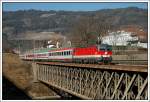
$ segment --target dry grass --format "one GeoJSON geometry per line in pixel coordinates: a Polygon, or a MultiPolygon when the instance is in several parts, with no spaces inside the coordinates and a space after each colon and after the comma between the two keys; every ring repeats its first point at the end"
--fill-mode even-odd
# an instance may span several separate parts
{"type": "Polygon", "coordinates": [[[57,94],[54,92],[46,86],[44,84],[40,83],[32,83],[33,78],[32,75],[31,65],[26,63],[19,59],[19,57],[17,55],[9,53],[3,53],[3,57],[2,66],[3,75],[16,85],[16,86],[35,97],[46,96],[53,96],[57,94]]]}
{"type": "Polygon", "coordinates": [[[17,55],[8,53],[4,53],[6,54],[3,54],[2,69],[4,76],[5,76],[16,84],[17,84],[18,87],[22,89],[25,89],[28,85],[28,81],[31,81],[32,79],[32,75],[30,73],[31,67],[28,66],[30,65],[25,64],[21,61],[17,55]]]}
{"type": "Polygon", "coordinates": [[[28,93],[30,93],[34,96],[42,97],[43,96],[56,96],[57,94],[53,91],[44,85],[45,84],[39,83],[35,83],[33,84],[32,84],[28,90],[29,90],[28,93]]]}

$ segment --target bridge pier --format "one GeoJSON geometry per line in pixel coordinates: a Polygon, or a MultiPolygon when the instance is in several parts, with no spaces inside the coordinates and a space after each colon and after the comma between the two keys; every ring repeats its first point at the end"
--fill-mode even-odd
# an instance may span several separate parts
{"type": "Polygon", "coordinates": [[[34,62],[30,64],[32,64],[32,69],[33,77],[33,81],[34,83],[39,82],[37,74],[38,72],[37,71],[39,70],[37,70],[39,66],[35,63],[34,62]]]}

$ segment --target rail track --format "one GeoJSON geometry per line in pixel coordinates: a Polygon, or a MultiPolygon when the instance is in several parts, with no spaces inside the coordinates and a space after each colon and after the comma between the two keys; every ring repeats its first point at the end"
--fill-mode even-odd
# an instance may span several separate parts
{"type": "Polygon", "coordinates": [[[130,71],[137,72],[148,72],[148,65],[140,65],[142,66],[138,65],[118,65],[120,64],[116,65],[118,64],[114,65],[116,64],[110,65],[105,65],[91,64],[85,64],[71,63],[67,63],[53,62],[36,62],[37,64],[44,65],[51,65],[56,66],[71,67],[83,68],[94,69],[108,70],[123,71],[127,71],[132,72],[130,71]]]}
{"type": "Polygon", "coordinates": [[[113,60],[112,63],[117,64],[122,64],[135,65],[148,65],[148,60],[113,60]]]}

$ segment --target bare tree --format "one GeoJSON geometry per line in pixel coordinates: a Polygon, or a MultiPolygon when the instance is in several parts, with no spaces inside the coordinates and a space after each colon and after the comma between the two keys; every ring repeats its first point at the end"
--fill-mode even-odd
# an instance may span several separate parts
{"type": "Polygon", "coordinates": [[[93,41],[97,41],[98,36],[99,37],[101,41],[102,36],[106,35],[108,31],[110,28],[110,24],[109,24],[106,22],[100,19],[96,19],[93,17],[81,17],[76,24],[75,23],[72,31],[74,36],[73,39],[75,42],[79,42],[75,45],[80,46],[89,46],[92,41],[95,43],[97,43],[93,41]]]}

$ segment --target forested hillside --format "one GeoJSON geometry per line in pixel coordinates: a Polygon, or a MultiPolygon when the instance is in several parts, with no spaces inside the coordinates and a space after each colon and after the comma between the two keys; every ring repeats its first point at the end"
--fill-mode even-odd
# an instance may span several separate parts
{"type": "Polygon", "coordinates": [[[95,32],[92,34],[97,33],[102,33],[106,32],[104,31],[96,32],[103,29],[99,29],[100,28],[105,28],[108,30],[118,29],[123,26],[129,25],[136,26],[140,26],[146,32],[147,32],[148,20],[148,13],[147,9],[143,9],[134,7],[128,7],[130,8],[110,9],[106,9],[94,11],[56,11],[50,10],[50,11],[30,10],[10,11],[3,11],[2,21],[3,35],[5,38],[4,34],[6,34],[8,38],[9,39],[7,40],[16,38],[17,36],[21,34],[25,37],[26,32],[59,32],[64,35],[68,34],[69,32],[69,36],[74,36],[74,32],[79,33],[79,32],[75,30],[79,30],[79,28],[85,28],[84,26],[90,25],[87,31],[83,33],[88,33],[95,32]],[[103,27],[103,25],[105,25],[108,27],[103,27]],[[96,31],[96,27],[100,27],[97,29],[96,31]]]}

